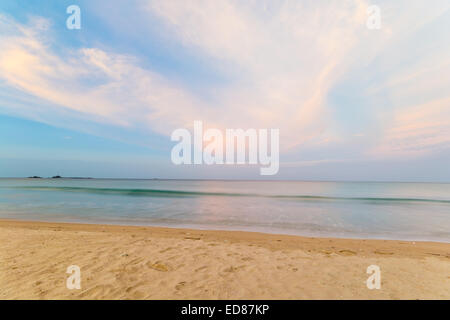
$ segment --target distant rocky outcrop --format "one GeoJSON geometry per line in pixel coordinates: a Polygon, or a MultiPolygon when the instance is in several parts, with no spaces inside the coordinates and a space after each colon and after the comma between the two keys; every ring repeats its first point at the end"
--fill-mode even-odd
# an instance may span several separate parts
{"type": "Polygon", "coordinates": [[[42,177],[38,176],[31,176],[27,178],[34,179],[42,179],[42,177]]]}

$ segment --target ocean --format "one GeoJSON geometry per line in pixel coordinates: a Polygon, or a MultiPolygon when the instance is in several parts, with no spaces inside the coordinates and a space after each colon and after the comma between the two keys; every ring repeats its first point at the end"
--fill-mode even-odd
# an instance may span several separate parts
{"type": "Polygon", "coordinates": [[[0,218],[45,221],[179,227],[203,229],[251,231],[319,237],[414,240],[450,242],[450,184],[438,183],[330,182],[188,180],[68,179],[0,179],[0,218]]]}

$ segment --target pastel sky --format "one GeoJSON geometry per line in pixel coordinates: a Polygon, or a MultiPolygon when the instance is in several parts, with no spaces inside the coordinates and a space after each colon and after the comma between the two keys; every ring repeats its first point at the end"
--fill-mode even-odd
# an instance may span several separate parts
{"type": "Polygon", "coordinates": [[[373,0],[307,0],[238,0],[141,0],[31,1],[1,0],[0,8],[0,176],[9,177],[56,175],[131,178],[268,179],[395,181],[450,181],[450,0],[373,0]],[[175,143],[169,140],[174,129],[192,127],[194,120],[200,120],[210,128],[280,128],[280,171],[275,177],[260,177],[259,166],[176,166],[171,163],[170,152],[175,143]],[[81,8],[81,30],[66,29],[66,8],[74,3],[81,8]],[[372,30],[366,27],[369,5],[380,6],[381,29],[372,30]]]}

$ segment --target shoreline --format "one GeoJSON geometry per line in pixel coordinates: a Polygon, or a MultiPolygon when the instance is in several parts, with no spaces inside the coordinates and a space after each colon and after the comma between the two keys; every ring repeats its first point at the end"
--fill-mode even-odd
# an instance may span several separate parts
{"type": "Polygon", "coordinates": [[[158,227],[43,222],[0,219],[0,259],[5,262],[0,265],[0,299],[246,299],[450,299],[450,243],[438,242],[363,239],[318,238],[240,231],[204,230],[158,227]],[[69,290],[65,287],[66,269],[68,265],[79,265],[82,273],[82,290],[69,290]],[[365,283],[368,276],[365,269],[372,264],[379,265],[382,272],[382,290],[368,290],[365,283]]]}
{"type": "MultiPolygon", "coordinates": [[[[94,232],[98,231],[119,232],[149,232],[153,235],[161,236],[178,237],[187,234],[202,236],[204,240],[224,240],[257,242],[268,247],[278,247],[267,244],[271,241],[283,241],[285,246],[292,248],[303,245],[308,246],[315,244],[325,244],[328,242],[343,244],[360,249],[361,243],[369,246],[368,250],[363,252],[370,254],[370,248],[387,246],[392,245],[414,245],[418,250],[435,249],[439,251],[441,246],[447,244],[450,250],[450,242],[439,241],[417,240],[382,239],[366,238],[350,238],[332,237],[306,236],[291,234],[253,231],[232,230],[218,229],[201,229],[193,228],[139,225],[96,223],[72,222],[61,222],[0,218],[0,228],[6,224],[9,227],[25,228],[46,230],[59,229],[69,231],[89,231],[94,232]]],[[[399,254],[405,252],[399,251],[399,254]]],[[[445,254],[448,252],[440,252],[445,254]]],[[[448,255],[450,259],[450,251],[448,255]]]]}
{"type": "Polygon", "coordinates": [[[62,221],[42,220],[7,218],[0,217],[0,222],[15,222],[19,223],[52,224],[70,225],[89,226],[118,227],[166,229],[173,230],[185,230],[211,232],[235,232],[279,236],[296,237],[306,239],[329,239],[354,241],[394,241],[408,243],[427,243],[450,244],[450,240],[435,239],[391,238],[382,236],[364,237],[364,235],[347,236],[339,235],[310,235],[298,233],[294,231],[286,230],[286,232],[282,232],[278,230],[251,230],[243,228],[232,229],[209,226],[203,226],[181,225],[177,226],[161,225],[151,225],[143,223],[128,224],[119,222],[115,223],[111,222],[111,223],[100,221],[90,221],[88,222],[72,220],[74,221],[62,221]]]}

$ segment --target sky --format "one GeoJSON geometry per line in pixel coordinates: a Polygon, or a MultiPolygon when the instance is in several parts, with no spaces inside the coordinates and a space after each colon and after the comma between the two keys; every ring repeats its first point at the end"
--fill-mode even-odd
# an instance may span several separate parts
{"type": "Polygon", "coordinates": [[[107,178],[264,179],[377,181],[421,181],[450,182],[450,4],[448,0],[421,1],[270,0],[226,0],[34,1],[1,0],[0,5],[0,177],[11,177],[64,175],[107,178]],[[173,165],[170,158],[171,149],[176,143],[169,138],[176,128],[192,128],[194,120],[201,120],[206,128],[280,129],[280,170],[275,176],[260,176],[259,165],[173,165]],[[68,29],[66,7],[77,4],[81,11],[81,29],[68,29]],[[371,29],[366,26],[372,4],[380,9],[380,29],[371,29]]]}

